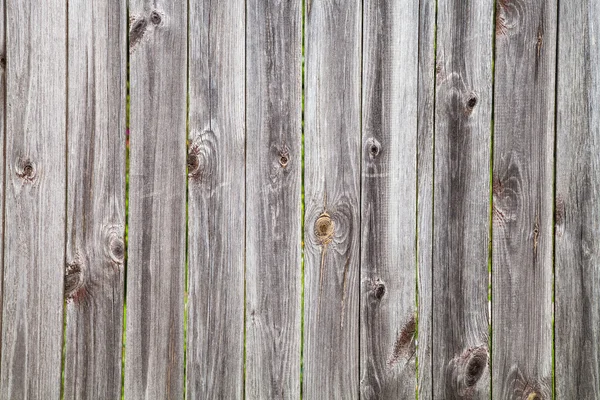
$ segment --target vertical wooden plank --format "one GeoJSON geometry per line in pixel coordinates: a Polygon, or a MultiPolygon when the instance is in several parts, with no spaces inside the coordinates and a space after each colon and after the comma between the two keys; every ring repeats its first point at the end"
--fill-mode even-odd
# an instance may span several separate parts
{"type": "Polygon", "coordinates": [[[309,399],[320,398],[335,398],[354,399],[359,397],[359,341],[360,217],[361,81],[361,34],[362,14],[360,1],[313,0],[306,3],[305,139],[305,278],[304,396],[309,399]]]}
{"type": "MultiPolygon", "coordinates": [[[[0,213],[1,217],[0,232],[1,237],[0,246],[0,277],[4,276],[4,247],[6,234],[5,227],[5,210],[4,206],[5,190],[6,183],[4,177],[6,166],[5,135],[6,131],[6,28],[5,24],[6,20],[6,5],[4,0],[0,0],[0,152],[2,155],[2,162],[0,165],[0,213]]],[[[2,294],[3,288],[2,279],[0,282],[0,310],[2,310],[2,306],[3,298],[2,294]]],[[[0,332],[2,328],[2,315],[0,311],[0,332]]],[[[2,342],[0,342],[0,355],[2,350],[2,342]]]]}
{"type": "Polygon", "coordinates": [[[492,373],[493,399],[528,398],[551,399],[552,349],[552,230],[555,72],[557,9],[555,0],[533,2],[522,0],[501,1],[497,3],[496,20],[495,103],[493,202],[492,329],[492,373]]]}
{"type": "Polygon", "coordinates": [[[416,327],[416,172],[417,129],[419,2],[408,0],[398,1],[379,0],[364,3],[362,101],[361,267],[360,337],[361,393],[364,399],[387,398],[407,399],[416,397],[415,335],[416,327]]]}
{"type": "Polygon", "coordinates": [[[493,0],[447,0],[438,2],[436,71],[435,138],[433,273],[433,398],[456,399],[462,398],[489,399],[488,338],[489,334],[488,283],[490,165],[492,82],[493,0]]]}
{"type": "Polygon", "coordinates": [[[575,2],[561,1],[559,11],[558,84],[557,107],[556,184],[557,194],[555,208],[556,315],[555,326],[556,393],[558,399],[585,399],[600,398],[600,308],[598,304],[600,297],[600,60],[600,44],[598,39],[600,4],[593,0],[575,2]]]}
{"type": "Polygon", "coordinates": [[[189,24],[190,33],[189,56],[190,124],[188,162],[189,190],[188,254],[189,266],[189,297],[187,361],[187,397],[191,399],[215,398],[238,399],[243,396],[244,300],[245,200],[245,2],[235,0],[191,0],[189,24]]]}
{"type": "Polygon", "coordinates": [[[417,150],[417,172],[418,176],[417,221],[418,304],[417,321],[417,388],[418,398],[422,400],[431,400],[433,395],[432,363],[433,273],[432,265],[433,213],[433,172],[434,101],[435,97],[435,52],[436,0],[421,0],[419,8],[419,48],[418,81],[418,127],[417,150]]]}
{"type": "Polygon", "coordinates": [[[61,356],[63,325],[63,286],[65,265],[66,143],[66,3],[61,0],[48,0],[42,8],[32,2],[12,1],[7,3],[7,50],[6,179],[4,278],[4,291],[0,393],[6,398],[34,398],[59,399],[61,388],[61,356]]]}
{"type": "Polygon", "coordinates": [[[186,200],[186,89],[187,43],[187,3],[158,0],[130,0],[130,152],[129,241],[128,251],[125,380],[125,399],[181,398],[183,394],[183,331],[185,251],[186,200]]]}
{"type": "Polygon", "coordinates": [[[301,134],[302,89],[301,83],[302,29],[302,1],[296,0],[283,2],[268,0],[250,0],[247,4],[247,119],[247,136],[252,139],[247,142],[246,177],[247,184],[246,267],[246,398],[253,399],[300,398],[301,242],[301,134]]]}
{"type": "Polygon", "coordinates": [[[124,235],[125,217],[125,104],[126,72],[126,5],[124,0],[70,0],[68,12],[68,112],[68,133],[67,246],[67,266],[65,282],[65,295],[67,299],[67,329],[64,390],[66,399],[102,398],[118,399],[121,393],[124,235]]]}

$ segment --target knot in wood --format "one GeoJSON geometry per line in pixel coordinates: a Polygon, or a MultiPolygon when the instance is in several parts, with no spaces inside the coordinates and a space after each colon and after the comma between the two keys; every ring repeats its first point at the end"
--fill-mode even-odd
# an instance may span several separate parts
{"type": "Polygon", "coordinates": [[[380,153],[381,149],[381,145],[377,139],[373,138],[369,138],[366,142],[366,149],[368,153],[370,158],[373,159],[377,157],[380,153]]]}
{"type": "Polygon", "coordinates": [[[199,152],[197,146],[192,146],[189,151],[188,154],[187,161],[188,175],[190,176],[196,176],[199,170],[199,152]]]}
{"type": "Polygon", "coordinates": [[[315,223],[315,234],[322,246],[330,243],[333,237],[334,233],[334,223],[330,216],[326,213],[322,213],[317,219],[315,223]]]}
{"type": "Polygon", "coordinates": [[[480,346],[470,350],[470,356],[468,357],[465,374],[465,386],[470,387],[474,386],[479,380],[482,376],[488,363],[488,354],[487,350],[484,346],[480,346]]]}
{"type": "Polygon", "coordinates": [[[477,105],[478,100],[476,95],[472,94],[471,94],[468,99],[467,102],[467,107],[470,111],[471,110],[477,105]]]}
{"type": "Polygon", "coordinates": [[[6,58],[4,54],[2,55],[0,55],[0,68],[5,69],[6,67],[6,58]]]}
{"type": "Polygon", "coordinates": [[[150,21],[155,25],[160,25],[162,21],[162,17],[158,11],[154,10],[150,15],[150,21]]]}
{"type": "Polygon", "coordinates": [[[284,168],[288,165],[289,161],[289,151],[285,148],[279,152],[279,164],[284,168]]]}
{"type": "Polygon", "coordinates": [[[34,162],[27,158],[23,158],[25,159],[20,159],[17,163],[16,168],[16,172],[17,176],[24,180],[29,181],[33,181],[36,176],[36,166],[34,162]]]}
{"type": "Polygon", "coordinates": [[[122,239],[117,237],[112,237],[109,243],[109,251],[110,257],[112,261],[118,264],[122,264],[124,260],[124,253],[125,255],[124,247],[124,243],[122,239]]]}
{"type": "Polygon", "coordinates": [[[84,282],[82,270],[83,270],[82,265],[80,261],[74,261],[67,264],[65,268],[64,289],[64,295],[66,300],[71,300],[77,297],[78,292],[83,288],[84,282]]]}

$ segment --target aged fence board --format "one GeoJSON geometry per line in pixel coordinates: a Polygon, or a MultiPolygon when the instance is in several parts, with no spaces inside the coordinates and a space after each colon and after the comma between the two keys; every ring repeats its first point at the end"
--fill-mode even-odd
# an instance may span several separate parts
{"type": "Polygon", "coordinates": [[[416,301],[416,177],[418,70],[419,3],[411,0],[403,1],[378,0],[364,3],[363,30],[362,107],[361,264],[360,338],[361,398],[415,398],[416,376],[415,353],[416,301]]]}
{"type": "Polygon", "coordinates": [[[555,327],[556,393],[558,399],[600,399],[600,281],[600,52],[598,37],[600,4],[593,0],[577,2],[560,1],[559,23],[557,118],[555,231],[556,311],[555,327]]]}
{"type": "Polygon", "coordinates": [[[493,201],[492,325],[492,373],[493,399],[534,398],[550,399],[551,393],[552,355],[552,242],[554,121],[556,22],[556,1],[531,2],[523,0],[502,1],[497,2],[496,19],[495,101],[493,201]]]}
{"type": "Polygon", "coordinates": [[[418,298],[417,327],[417,390],[418,398],[422,400],[431,400],[433,395],[432,378],[432,335],[433,295],[432,290],[433,280],[432,271],[433,187],[433,147],[434,125],[434,101],[435,87],[434,83],[435,59],[435,44],[436,2],[432,0],[420,1],[419,21],[418,108],[417,169],[417,254],[418,274],[417,278],[418,298]]]}
{"type": "MultiPolygon", "coordinates": [[[[2,309],[3,295],[2,297],[3,286],[4,244],[6,235],[4,219],[4,211],[5,183],[4,174],[6,165],[5,160],[5,149],[4,144],[6,123],[5,125],[6,109],[6,50],[5,1],[0,1],[0,152],[3,156],[0,166],[0,257],[0,333],[2,325],[2,309]]],[[[2,342],[0,339],[0,354],[2,350],[2,342]]]]}
{"type": "Polygon", "coordinates": [[[191,399],[204,398],[240,399],[243,393],[244,303],[245,159],[245,102],[245,13],[244,2],[233,0],[216,1],[206,0],[190,1],[189,82],[190,112],[188,165],[189,187],[188,259],[189,263],[189,298],[187,364],[187,397],[191,399]]]}
{"type": "Polygon", "coordinates": [[[63,325],[63,286],[65,266],[66,121],[66,3],[61,0],[49,0],[41,7],[27,1],[11,1],[6,4],[7,40],[6,159],[6,199],[5,210],[4,291],[0,393],[7,398],[59,398],[61,389],[61,356],[63,325]]]}
{"type": "Polygon", "coordinates": [[[492,80],[493,0],[453,1],[438,2],[436,72],[434,206],[433,277],[433,398],[456,399],[467,397],[474,399],[489,399],[488,338],[489,334],[488,305],[488,279],[490,176],[490,167],[492,80]]]}
{"type": "Polygon", "coordinates": [[[68,12],[68,126],[67,251],[67,268],[65,282],[65,296],[67,300],[67,329],[64,391],[66,399],[102,398],[118,399],[121,393],[121,366],[122,344],[124,236],[125,222],[125,100],[126,78],[126,3],[122,0],[100,1],[70,0],[68,12]]]}
{"type": "Polygon", "coordinates": [[[246,122],[247,136],[252,139],[247,142],[246,177],[247,182],[246,267],[246,399],[300,398],[300,394],[301,252],[301,102],[302,2],[298,0],[284,2],[276,1],[250,0],[247,4],[247,85],[246,122]]]}
{"type": "Polygon", "coordinates": [[[186,197],[186,87],[187,7],[185,2],[130,0],[130,122],[130,151],[129,239],[128,250],[125,373],[125,399],[183,398],[183,331],[185,252],[186,197]]]}
{"type": "Polygon", "coordinates": [[[361,128],[360,123],[361,100],[360,96],[361,68],[361,26],[362,14],[360,1],[341,2],[330,0],[312,0],[307,3],[306,11],[305,174],[305,289],[304,372],[303,391],[305,398],[337,398],[354,399],[359,397],[359,319],[360,173],[361,128]]]}

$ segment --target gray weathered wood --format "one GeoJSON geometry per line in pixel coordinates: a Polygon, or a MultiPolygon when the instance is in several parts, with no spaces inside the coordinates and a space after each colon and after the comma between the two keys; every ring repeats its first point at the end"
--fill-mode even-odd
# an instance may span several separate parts
{"type": "MultiPolygon", "coordinates": [[[[6,105],[6,45],[5,16],[6,7],[4,1],[0,1],[0,152],[3,156],[0,166],[0,333],[2,325],[2,314],[1,314],[3,298],[2,293],[3,282],[4,249],[5,235],[6,237],[4,218],[4,213],[5,181],[4,177],[5,163],[4,159],[5,151],[4,143],[6,123],[5,125],[6,105]]],[[[2,350],[2,343],[0,340],[0,355],[2,350]]]]}
{"type": "Polygon", "coordinates": [[[0,393],[3,398],[12,399],[32,398],[47,399],[59,399],[61,389],[61,356],[63,325],[63,288],[65,265],[66,139],[66,25],[67,5],[63,0],[48,0],[41,7],[33,2],[13,1],[6,3],[7,40],[6,156],[5,160],[6,174],[5,210],[4,291],[0,393]]]}
{"type": "Polygon", "coordinates": [[[559,12],[558,84],[557,107],[557,130],[555,228],[556,313],[555,324],[556,395],[558,399],[600,399],[600,278],[600,43],[598,39],[600,24],[600,3],[594,0],[583,0],[575,2],[561,1],[559,12]]]}
{"type": "Polygon", "coordinates": [[[415,335],[416,321],[416,154],[417,146],[419,2],[408,0],[397,1],[379,0],[364,3],[363,29],[362,106],[361,269],[360,335],[361,397],[365,399],[408,399],[416,395],[415,335]]]}
{"type": "Polygon", "coordinates": [[[130,178],[127,283],[127,304],[125,360],[125,399],[180,399],[183,395],[183,333],[186,205],[186,120],[187,6],[185,2],[130,0],[130,114],[130,178]]]}
{"type": "Polygon", "coordinates": [[[65,295],[67,299],[67,329],[64,389],[65,399],[118,399],[121,393],[122,322],[123,314],[123,276],[125,213],[125,100],[126,78],[126,4],[124,0],[70,0],[68,11],[68,126],[67,251],[67,269],[65,281],[65,295]]]}
{"type": "Polygon", "coordinates": [[[301,109],[302,2],[298,0],[286,1],[252,0],[247,3],[247,83],[246,126],[248,136],[246,166],[247,195],[246,252],[246,361],[245,396],[249,399],[300,398],[301,268],[301,109]]]}
{"type": "Polygon", "coordinates": [[[418,274],[417,280],[418,288],[417,335],[417,386],[418,398],[422,400],[431,400],[433,395],[432,368],[432,318],[433,312],[432,303],[433,297],[432,288],[433,282],[432,269],[433,189],[433,157],[435,73],[435,43],[436,1],[432,0],[420,1],[419,20],[418,112],[417,175],[418,186],[417,191],[417,252],[418,274]]]}
{"type": "Polygon", "coordinates": [[[497,2],[496,19],[495,101],[493,201],[492,326],[492,389],[494,399],[533,398],[551,399],[552,349],[552,245],[554,118],[556,38],[557,11],[556,0],[534,2],[523,0],[503,0],[497,2]]]}
{"type": "Polygon", "coordinates": [[[311,0],[306,3],[305,138],[305,283],[304,368],[303,394],[308,399],[327,398],[354,399],[359,397],[359,335],[360,223],[361,129],[360,122],[361,100],[360,96],[361,74],[361,30],[362,14],[360,1],[311,0]]]}
{"type": "Polygon", "coordinates": [[[188,163],[189,189],[188,255],[189,265],[189,280],[187,348],[187,398],[192,399],[216,398],[238,399],[243,397],[244,302],[245,160],[245,6],[244,2],[234,0],[191,0],[190,4],[189,79],[190,114],[188,163]]]}
{"type": "Polygon", "coordinates": [[[489,399],[488,337],[489,333],[488,284],[491,136],[493,7],[493,0],[450,0],[438,2],[437,29],[435,132],[433,266],[433,397],[447,399],[489,399]]]}

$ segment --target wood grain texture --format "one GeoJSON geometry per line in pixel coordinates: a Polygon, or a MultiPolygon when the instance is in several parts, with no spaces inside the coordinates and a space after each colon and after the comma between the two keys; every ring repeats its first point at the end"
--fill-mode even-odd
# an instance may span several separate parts
{"type": "Polygon", "coordinates": [[[6,155],[6,197],[5,209],[4,292],[0,391],[2,398],[13,399],[29,398],[42,399],[59,399],[61,389],[61,354],[63,334],[63,288],[65,265],[66,144],[66,25],[67,7],[63,0],[48,0],[42,8],[31,2],[12,1],[6,4],[7,42],[6,155]]]}
{"type": "MultiPolygon", "coordinates": [[[[6,8],[5,1],[0,1],[0,93],[0,152],[2,155],[2,161],[0,164],[0,245],[0,282],[3,282],[4,260],[4,244],[6,235],[5,226],[5,210],[4,206],[5,190],[5,181],[4,176],[6,165],[5,141],[6,121],[6,35],[5,16],[6,8]]],[[[0,336],[2,325],[2,306],[3,298],[2,293],[3,284],[0,284],[0,336]]],[[[0,340],[0,355],[2,350],[2,343],[0,340]]]]}
{"type": "Polygon", "coordinates": [[[355,399],[359,397],[359,334],[360,224],[361,128],[360,123],[361,101],[361,30],[362,14],[360,1],[313,0],[306,3],[305,132],[305,276],[304,379],[303,395],[308,399],[333,398],[355,399]]]}
{"type": "Polygon", "coordinates": [[[186,121],[187,7],[185,2],[130,0],[130,136],[129,246],[128,250],[125,385],[125,399],[180,399],[183,395],[183,334],[186,204],[186,121]]]}
{"type": "Polygon", "coordinates": [[[597,1],[586,0],[578,2],[560,2],[559,17],[558,74],[556,158],[555,249],[556,308],[555,327],[556,399],[600,399],[600,308],[598,304],[600,297],[600,69],[600,44],[598,40],[600,5],[597,1]]]}
{"type": "Polygon", "coordinates": [[[434,177],[433,164],[435,78],[435,58],[436,0],[428,0],[419,2],[419,40],[418,83],[418,127],[417,150],[417,253],[418,275],[417,279],[418,295],[417,330],[417,390],[418,398],[422,400],[431,400],[433,395],[432,362],[433,274],[432,262],[433,236],[433,196],[434,192],[433,181],[434,177]]]}
{"type": "Polygon", "coordinates": [[[247,73],[246,128],[248,137],[246,167],[247,196],[246,253],[246,362],[245,397],[249,399],[300,398],[301,268],[301,134],[302,90],[301,83],[302,31],[302,1],[296,0],[283,2],[270,0],[252,0],[247,2],[247,37],[246,41],[247,73]]]}
{"type": "Polygon", "coordinates": [[[408,399],[415,396],[416,378],[415,350],[416,314],[416,156],[417,144],[419,3],[411,0],[399,1],[378,0],[364,4],[363,27],[362,111],[361,260],[360,343],[361,397],[365,399],[408,399]]]}
{"type": "Polygon", "coordinates": [[[557,4],[555,0],[532,2],[521,0],[502,0],[497,3],[496,20],[495,103],[493,201],[492,328],[492,383],[494,399],[551,398],[552,350],[552,281],[553,277],[552,254],[554,117],[557,4]]]}
{"type": "Polygon", "coordinates": [[[234,0],[191,0],[189,26],[190,31],[189,52],[189,98],[190,104],[188,168],[189,184],[189,219],[188,226],[189,298],[187,358],[187,398],[192,399],[216,398],[238,399],[243,397],[244,300],[245,206],[245,3],[234,0]]]}
{"type": "Polygon", "coordinates": [[[491,133],[493,12],[493,0],[451,0],[438,2],[437,31],[435,129],[435,141],[433,266],[433,398],[454,399],[489,399],[488,338],[489,334],[488,281],[491,133]]]}
{"type": "Polygon", "coordinates": [[[118,399],[121,393],[121,367],[122,345],[124,237],[125,223],[125,128],[126,70],[126,3],[122,0],[101,1],[70,0],[68,12],[68,133],[67,246],[67,269],[65,281],[65,296],[67,300],[67,331],[65,365],[64,393],[65,399],[118,399]]]}

